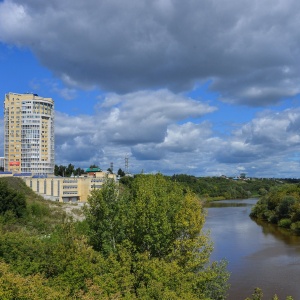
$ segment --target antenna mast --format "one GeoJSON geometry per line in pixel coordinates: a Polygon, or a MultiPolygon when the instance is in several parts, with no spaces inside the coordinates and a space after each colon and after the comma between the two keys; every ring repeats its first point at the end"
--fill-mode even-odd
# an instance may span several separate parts
{"type": "Polygon", "coordinates": [[[128,174],[129,172],[129,159],[127,154],[125,157],[125,174],[128,174]]]}

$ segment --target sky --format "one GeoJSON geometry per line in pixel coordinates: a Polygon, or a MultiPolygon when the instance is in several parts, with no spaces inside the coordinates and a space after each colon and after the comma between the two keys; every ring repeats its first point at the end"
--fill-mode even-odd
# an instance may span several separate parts
{"type": "MultiPolygon", "coordinates": [[[[76,167],[87,168],[93,163],[105,170],[113,163],[114,171],[125,170],[125,158],[128,158],[128,171],[135,174],[140,173],[186,174],[198,176],[236,176],[243,172],[252,177],[300,178],[300,166],[300,2],[295,0],[228,0],[224,1],[208,0],[76,0],[0,0],[0,94],[4,100],[5,94],[11,92],[19,93],[32,92],[44,97],[52,97],[55,102],[55,163],[62,166],[71,163],[76,167]]],[[[3,104],[0,113],[0,155],[3,156],[3,104]]]]}

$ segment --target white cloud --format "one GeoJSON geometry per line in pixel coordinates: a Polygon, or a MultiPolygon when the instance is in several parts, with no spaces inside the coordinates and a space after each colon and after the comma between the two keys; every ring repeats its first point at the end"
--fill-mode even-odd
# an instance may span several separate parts
{"type": "Polygon", "coordinates": [[[184,173],[202,176],[230,175],[234,176],[243,171],[249,176],[266,177],[298,177],[300,144],[300,109],[287,109],[281,112],[268,110],[261,112],[252,120],[224,136],[219,136],[213,129],[212,124],[207,121],[195,123],[186,120],[193,110],[193,116],[197,118],[215,109],[214,108],[181,96],[177,96],[168,91],[146,91],[120,96],[115,94],[103,99],[97,106],[103,106],[103,110],[97,110],[94,115],[71,116],[57,112],[56,138],[58,163],[66,163],[70,162],[83,167],[96,163],[106,170],[113,161],[116,169],[120,168],[124,169],[124,162],[125,156],[129,156],[129,169],[133,172],[162,172],[166,174],[184,173]],[[146,108],[140,99],[141,95],[149,100],[146,108]],[[181,107],[181,113],[177,109],[172,110],[172,105],[181,107]],[[159,97],[163,97],[164,101],[155,101],[159,97]],[[191,106],[199,110],[190,109],[191,106]]]}
{"type": "Polygon", "coordinates": [[[291,108],[281,112],[265,110],[237,129],[222,136],[215,132],[213,124],[201,118],[218,110],[214,105],[185,97],[185,92],[210,81],[210,88],[222,100],[230,104],[267,107],[289,97],[293,98],[300,93],[300,30],[300,2],[293,0],[269,0],[263,1],[229,0],[221,3],[216,1],[144,0],[123,1],[119,0],[50,0],[43,2],[36,0],[5,0],[0,3],[0,41],[15,46],[29,48],[43,65],[49,69],[52,75],[64,81],[66,88],[56,80],[32,79],[31,86],[37,89],[46,86],[48,90],[68,100],[78,97],[82,89],[98,88],[102,92],[94,114],[73,116],[56,112],[56,151],[57,163],[72,163],[84,166],[94,163],[109,167],[111,161],[124,169],[124,157],[128,154],[132,171],[179,173],[191,172],[195,175],[234,175],[242,170],[252,176],[298,176],[300,137],[300,110],[291,108]]]}
{"type": "Polygon", "coordinates": [[[139,143],[149,143],[153,142],[158,143],[162,142],[166,136],[169,124],[175,123],[181,121],[191,118],[198,118],[208,113],[215,111],[217,107],[212,107],[207,104],[187,98],[183,96],[174,94],[167,90],[160,90],[156,91],[142,91],[121,96],[116,94],[110,95],[104,100],[101,121],[101,128],[106,134],[109,141],[117,143],[132,145],[139,143]]]}
{"type": "Polygon", "coordinates": [[[292,97],[300,93],[300,71],[298,67],[300,60],[299,50],[300,46],[300,3],[295,0],[269,0],[263,1],[231,0],[224,2],[187,0],[183,2],[178,0],[152,1],[141,0],[125,1],[117,0],[91,1],[71,0],[49,0],[42,3],[37,0],[4,0],[0,5],[0,40],[6,43],[30,48],[40,61],[67,84],[74,88],[89,88],[97,86],[104,90],[114,92],[131,92],[148,89],[168,88],[174,91],[185,91],[199,83],[211,80],[211,89],[218,92],[224,101],[255,106],[266,106],[287,97],[292,97]]]}
{"type": "Polygon", "coordinates": [[[163,157],[167,152],[189,152],[195,150],[202,137],[210,135],[210,125],[206,123],[197,125],[186,121],[188,119],[201,117],[216,110],[216,108],[195,100],[182,96],[174,94],[167,90],[145,91],[123,95],[111,94],[101,99],[94,116],[83,115],[79,116],[71,116],[57,112],[56,117],[56,127],[57,157],[63,160],[72,159],[79,162],[84,157],[92,162],[97,156],[99,160],[110,161],[113,157],[119,161],[123,159],[127,153],[132,153],[134,158],[140,160],[157,160],[163,157]],[[183,121],[182,125],[176,124],[183,121]],[[146,100],[147,106],[143,105],[146,100]],[[75,157],[77,152],[78,158],[75,157]]]}

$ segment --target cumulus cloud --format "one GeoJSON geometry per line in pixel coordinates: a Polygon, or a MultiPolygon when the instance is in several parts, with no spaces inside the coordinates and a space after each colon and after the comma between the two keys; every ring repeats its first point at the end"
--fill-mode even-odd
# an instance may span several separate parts
{"type": "Polygon", "coordinates": [[[91,160],[100,160],[107,159],[111,156],[122,160],[127,153],[131,153],[138,160],[157,160],[165,156],[166,152],[186,152],[195,151],[202,137],[210,135],[210,125],[205,122],[200,125],[185,121],[189,119],[197,119],[216,110],[216,107],[173,93],[167,90],[159,90],[157,91],[141,91],[124,95],[110,94],[106,96],[98,103],[95,115],[91,116],[86,115],[72,116],[57,112],[56,117],[56,131],[57,155],[60,159],[80,161],[80,155],[84,156],[91,160]],[[72,155],[78,152],[77,159],[72,155]]]}
{"type": "Polygon", "coordinates": [[[271,0],[261,1],[231,0],[224,2],[206,0],[202,1],[188,0],[155,0],[151,1],[141,0],[124,1],[118,0],[91,1],[71,0],[49,0],[42,3],[37,0],[4,0],[0,5],[0,41],[10,44],[30,48],[44,65],[50,69],[68,85],[76,87],[99,87],[106,91],[125,93],[148,89],[158,89],[165,87],[174,91],[188,90],[196,84],[211,81],[211,89],[218,92],[222,101],[255,106],[264,106],[277,102],[286,97],[292,97],[300,93],[299,51],[300,47],[300,3],[295,0],[271,0]]]}
{"type": "Polygon", "coordinates": [[[129,170],[135,173],[142,172],[161,172],[165,174],[183,173],[201,176],[209,176],[224,175],[235,176],[242,172],[246,172],[248,176],[267,177],[297,177],[299,168],[300,132],[300,108],[288,109],[281,112],[268,110],[258,113],[255,118],[223,136],[214,131],[213,124],[207,121],[193,122],[185,120],[193,116],[199,121],[203,115],[214,112],[215,108],[203,103],[181,96],[172,93],[166,90],[144,91],[123,95],[111,94],[102,98],[94,115],[72,116],[56,112],[56,152],[59,159],[58,163],[66,164],[71,162],[77,166],[85,167],[95,163],[106,169],[113,161],[116,169],[120,168],[124,169],[124,158],[129,156],[129,170]],[[142,105],[142,99],[148,99],[147,105],[142,105]]]}
{"type": "Polygon", "coordinates": [[[175,94],[167,90],[160,90],[156,91],[141,91],[124,95],[111,94],[107,96],[100,106],[99,114],[101,114],[100,123],[100,129],[95,137],[96,139],[100,139],[104,130],[107,140],[116,144],[136,145],[138,143],[159,143],[163,141],[166,135],[169,124],[174,123],[188,119],[198,118],[208,113],[214,112],[217,108],[204,103],[175,94]]]}
{"type": "Polygon", "coordinates": [[[243,164],[248,167],[248,172],[258,174],[262,177],[266,174],[272,177],[278,177],[280,173],[284,177],[288,174],[294,173],[294,176],[298,177],[296,170],[299,166],[298,154],[300,149],[300,124],[299,119],[300,113],[300,109],[287,109],[281,112],[265,111],[258,114],[252,121],[245,124],[240,128],[232,133],[230,137],[222,142],[223,144],[215,153],[215,157],[218,162],[224,164],[243,164]]]}
{"type": "MultiPolygon", "coordinates": [[[[128,155],[132,171],[175,173],[184,173],[196,175],[235,175],[242,171],[253,176],[298,176],[300,137],[300,109],[291,108],[280,112],[266,109],[284,99],[296,97],[300,92],[300,30],[300,3],[295,0],[230,0],[223,2],[207,0],[200,1],[190,0],[134,0],[130,1],[112,0],[50,0],[43,2],[36,0],[0,0],[0,42],[14,46],[30,49],[42,64],[48,68],[53,76],[51,80],[33,79],[30,84],[35,90],[44,85],[48,90],[66,100],[77,99],[84,89],[92,89],[101,93],[93,115],[80,115],[74,116],[57,112],[55,121],[56,127],[56,157],[59,164],[71,163],[83,167],[96,162],[104,168],[114,162],[116,166],[124,168],[124,157],[128,155]],[[264,109],[251,120],[222,135],[214,130],[218,127],[208,121],[217,109],[216,105],[186,97],[187,93],[197,87],[201,88],[206,86],[222,101],[229,103],[220,105],[228,113],[232,105],[260,106],[264,109]],[[58,79],[64,81],[64,87],[58,79]]],[[[84,101],[88,102],[88,97],[83,97],[84,101]]]]}

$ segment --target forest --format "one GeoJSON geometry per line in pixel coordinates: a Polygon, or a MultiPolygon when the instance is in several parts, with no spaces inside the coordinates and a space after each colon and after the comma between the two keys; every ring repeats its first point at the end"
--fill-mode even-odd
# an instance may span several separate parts
{"type": "MultiPolygon", "coordinates": [[[[180,174],[175,174],[172,176],[164,176],[174,182],[180,183],[186,190],[190,190],[198,196],[203,201],[211,201],[229,199],[241,199],[261,196],[269,192],[272,187],[281,185],[286,182],[290,182],[290,179],[277,179],[255,178],[249,178],[245,180],[236,180],[232,178],[220,177],[197,177],[192,175],[180,174]]],[[[130,182],[134,179],[126,176],[121,178],[121,182],[125,185],[130,187],[130,182]]]]}

